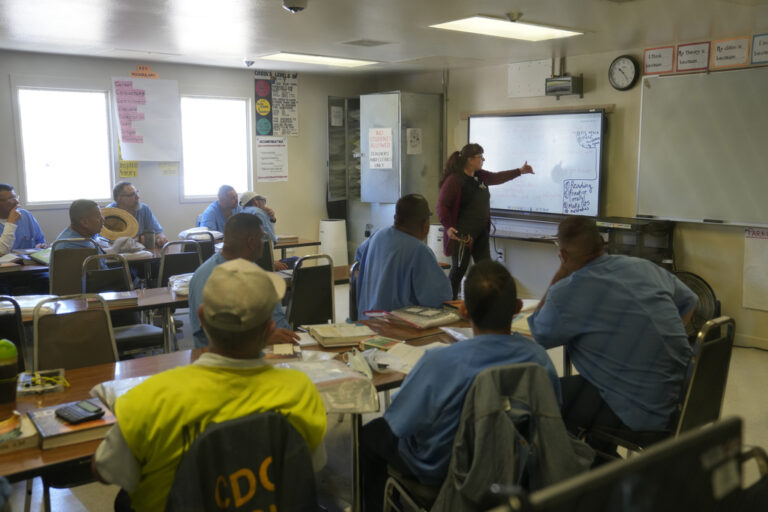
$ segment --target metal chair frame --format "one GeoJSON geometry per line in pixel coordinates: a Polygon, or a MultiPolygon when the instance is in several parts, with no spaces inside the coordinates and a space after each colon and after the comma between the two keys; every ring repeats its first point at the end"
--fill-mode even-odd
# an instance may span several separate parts
{"type": "Polygon", "coordinates": [[[292,284],[293,288],[290,301],[286,313],[286,317],[291,325],[294,329],[298,326],[297,324],[302,322],[295,322],[294,315],[295,317],[294,300],[297,295],[296,291],[298,286],[301,282],[300,278],[301,274],[301,270],[305,263],[312,261],[326,260],[329,267],[329,279],[331,318],[332,322],[336,322],[335,313],[334,280],[333,277],[333,260],[329,255],[323,254],[304,256],[297,261],[293,270],[293,279],[292,284]]]}
{"type": "MultiPolygon", "coordinates": [[[[54,290],[55,284],[55,267],[57,246],[64,243],[81,242],[93,245],[97,255],[99,252],[99,247],[93,239],[87,238],[75,238],[71,239],[61,239],[54,241],[51,247],[51,252],[49,270],[49,294],[57,294],[54,290]]],[[[60,251],[90,249],[84,247],[82,248],[62,248],[58,250],[60,251]]]]}

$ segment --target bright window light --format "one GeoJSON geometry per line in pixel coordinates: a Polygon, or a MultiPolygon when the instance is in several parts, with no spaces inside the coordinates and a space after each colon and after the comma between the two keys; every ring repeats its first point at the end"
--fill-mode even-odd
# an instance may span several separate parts
{"type": "Polygon", "coordinates": [[[275,54],[259,57],[260,59],[301,63],[314,64],[339,67],[347,67],[351,68],[376,64],[376,61],[360,60],[333,57],[302,54],[280,52],[275,54]]]}
{"type": "Polygon", "coordinates": [[[582,35],[581,32],[572,31],[517,21],[512,22],[507,20],[482,16],[472,17],[434,25],[429,27],[499,37],[532,41],[540,41],[582,35]]]}
{"type": "Polygon", "coordinates": [[[215,196],[220,186],[226,184],[233,186],[238,193],[248,190],[250,175],[248,105],[248,99],[234,99],[181,97],[181,110],[183,157],[183,194],[185,198],[195,198],[215,196]]]}
{"type": "Polygon", "coordinates": [[[67,202],[83,198],[101,200],[110,198],[111,182],[111,168],[106,91],[82,91],[18,88],[18,97],[23,159],[23,169],[26,183],[25,204],[67,202]]]}

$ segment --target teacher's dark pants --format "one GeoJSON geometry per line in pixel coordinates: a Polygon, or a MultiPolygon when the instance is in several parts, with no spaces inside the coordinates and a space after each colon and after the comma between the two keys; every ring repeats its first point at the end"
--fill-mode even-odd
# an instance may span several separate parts
{"type": "Polygon", "coordinates": [[[451,241],[452,246],[451,267],[449,275],[453,293],[453,298],[456,299],[460,290],[462,280],[468,268],[471,257],[475,263],[485,260],[490,259],[489,233],[486,230],[475,236],[473,234],[471,247],[465,245],[463,251],[461,251],[461,244],[455,241],[451,241]],[[459,252],[463,252],[460,259],[459,252]]]}

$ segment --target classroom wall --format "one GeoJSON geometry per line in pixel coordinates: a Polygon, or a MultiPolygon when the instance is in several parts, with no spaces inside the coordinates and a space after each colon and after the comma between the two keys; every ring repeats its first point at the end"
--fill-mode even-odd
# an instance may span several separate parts
{"type": "MultiPolygon", "coordinates": [[[[607,81],[607,69],[612,60],[620,54],[627,53],[642,57],[642,49],[566,58],[566,69],[572,74],[584,73],[584,99],[574,96],[564,96],[558,101],[555,97],[507,98],[507,66],[453,70],[448,74],[446,102],[446,154],[467,144],[467,113],[561,107],[613,105],[613,112],[608,115],[604,160],[607,187],[603,215],[633,217],[635,213],[641,90],[641,84],[626,92],[615,91],[607,81]]],[[[715,226],[678,222],[675,235],[676,262],[678,269],[696,273],[709,283],[722,303],[722,313],[736,319],[736,344],[768,348],[768,313],[742,307],[742,271],[744,252],[743,227],[715,226]]],[[[555,248],[551,244],[497,239],[496,245],[505,251],[505,263],[517,280],[522,297],[541,297],[558,265],[555,248]]],[[[383,90],[396,88],[417,92],[441,92],[441,73],[416,73],[407,75],[379,77],[378,85],[383,90]]]]}
{"type": "MultiPolygon", "coordinates": [[[[256,183],[254,174],[254,187],[269,198],[269,205],[276,210],[278,218],[276,229],[277,233],[294,234],[304,238],[318,239],[319,219],[326,218],[327,144],[327,96],[356,96],[367,79],[361,75],[338,76],[300,73],[298,78],[299,96],[299,136],[288,137],[288,156],[289,178],[288,182],[256,183]]],[[[6,181],[17,186],[21,183],[16,132],[12,107],[11,75],[37,75],[68,78],[109,88],[111,77],[128,76],[139,62],[122,60],[29,53],[0,51],[0,68],[2,72],[0,83],[0,181],[6,181]]],[[[196,217],[213,199],[196,202],[180,202],[180,176],[162,176],[157,166],[140,164],[139,176],[133,180],[139,189],[143,200],[150,206],[170,239],[175,239],[179,231],[194,225],[196,217]]],[[[161,79],[178,80],[180,94],[233,95],[253,96],[253,72],[248,70],[156,63],[150,63],[161,79]]],[[[52,241],[69,222],[66,207],[31,209],[43,228],[47,240],[52,241]]],[[[314,248],[298,249],[298,254],[315,252],[314,248]]]]}

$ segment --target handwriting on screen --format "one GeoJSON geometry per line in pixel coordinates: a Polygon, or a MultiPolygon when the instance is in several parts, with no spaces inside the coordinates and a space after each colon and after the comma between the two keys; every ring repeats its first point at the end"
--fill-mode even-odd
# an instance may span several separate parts
{"type": "Polygon", "coordinates": [[[477,142],[484,148],[486,161],[484,168],[491,171],[498,171],[520,167],[527,160],[534,170],[534,175],[524,175],[508,183],[491,188],[491,207],[496,210],[504,210],[512,212],[527,212],[597,216],[599,211],[601,151],[603,135],[603,111],[500,116],[483,116],[471,117],[469,127],[470,142],[477,142]]]}

